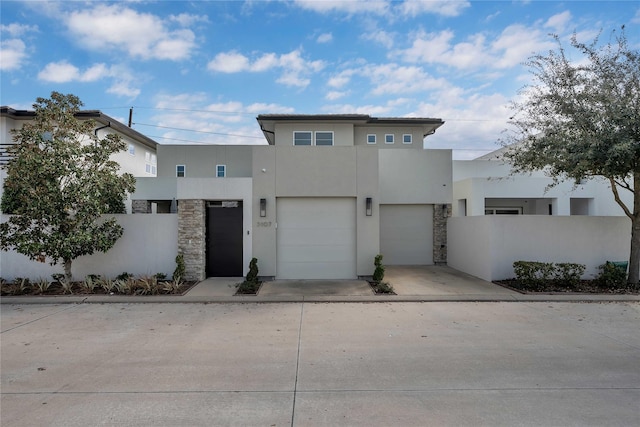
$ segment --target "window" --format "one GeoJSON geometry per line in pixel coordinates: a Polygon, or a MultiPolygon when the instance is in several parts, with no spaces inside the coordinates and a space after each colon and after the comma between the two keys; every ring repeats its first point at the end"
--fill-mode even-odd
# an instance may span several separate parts
{"type": "Polygon", "coordinates": [[[135,155],[135,148],[134,144],[129,144],[128,147],[128,153],[133,156],[135,155]]]}
{"type": "Polygon", "coordinates": [[[318,146],[332,146],[333,144],[333,132],[329,131],[317,131],[315,134],[316,139],[315,141],[315,145],[318,146]]]}
{"type": "Polygon", "coordinates": [[[308,131],[303,131],[305,132],[294,132],[294,145],[297,146],[308,146],[312,145],[312,132],[308,131]]]}
{"type": "Polygon", "coordinates": [[[376,135],[374,134],[368,134],[367,137],[367,144],[376,144],[376,135]]]}
{"type": "Polygon", "coordinates": [[[185,177],[186,175],[186,166],[184,165],[177,165],[176,168],[176,176],[179,177],[185,177]]]}
{"type": "Polygon", "coordinates": [[[394,135],[392,134],[386,134],[385,137],[385,144],[394,144],[394,135]]]}
{"type": "Polygon", "coordinates": [[[224,178],[226,175],[226,165],[216,165],[216,177],[224,178]]]}
{"type": "Polygon", "coordinates": [[[513,207],[515,208],[485,208],[485,215],[521,215],[522,213],[522,208],[518,207],[513,207]]]}
{"type": "Polygon", "coordinates": [[[145,151],[145,172],[149,174],[156,175],[157,171],[157,156],[147,151],[146,153],[145,151]]]}
{"type": "Polygon", "coordinates": [[[403,144],[412,144],[412,134],[404,134],[403,137],[403,144]]]}

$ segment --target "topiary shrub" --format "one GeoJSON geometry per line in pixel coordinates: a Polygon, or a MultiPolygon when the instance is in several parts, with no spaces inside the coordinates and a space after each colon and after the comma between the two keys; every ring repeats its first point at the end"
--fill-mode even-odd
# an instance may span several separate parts
{"type": "Polygon", "coordinates": [[[255,257],[251,259],[249,266],[249,270],[246,276],[246,281],[249,282],[257,282],[258,280],[258,274],[259,270],[257,264],[258,260],[255,257]]]}
{"type": "Polygon", "coordinates": [[[176,265],[172,278],[174,282],[178,282],[182,280],[184,278],[185,274],[185,266],[184,259],[182,254],[178,254],[175,259],[176,265]]]}
{"type": "Polygon", "coordinates": [[[375,268],[372,279],[374,282],[381,283],[384,278],[385,267],[382,264],[383,255],[379,254],[375,256],[374,262],[375,268]]]}

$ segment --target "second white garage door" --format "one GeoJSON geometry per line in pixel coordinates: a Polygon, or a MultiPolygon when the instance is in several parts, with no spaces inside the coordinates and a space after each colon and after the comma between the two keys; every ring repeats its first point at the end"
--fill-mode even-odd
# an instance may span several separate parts
{"type": "Polygon", "coordinates": [[[356,207],[354,198],[277,198],[277,277],[281,279],[351,279],[356,277],[356,207]]]}
{"type": "Polygon", "coordinates": [[[433,205],[380,205],[380,251],[384,256],[383,263],[389,265],[433,265],[433,205]]]}

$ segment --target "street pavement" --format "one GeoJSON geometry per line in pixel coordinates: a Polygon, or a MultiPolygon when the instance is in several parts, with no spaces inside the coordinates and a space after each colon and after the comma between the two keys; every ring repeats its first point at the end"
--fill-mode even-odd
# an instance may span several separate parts
{"type": "Polygon", "coordinates": [[[209,303],[13,304],[3,301],[0,312],[0,425],[7,426],[339,426],[640,426],[640,302],[501,302],[253,303],[209,303]]]}

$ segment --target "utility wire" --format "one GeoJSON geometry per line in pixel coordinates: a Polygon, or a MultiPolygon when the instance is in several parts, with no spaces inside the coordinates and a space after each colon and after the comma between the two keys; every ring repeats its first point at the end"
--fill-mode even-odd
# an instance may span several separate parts
{"type": "Polygon", "coordinates": [[[153,127],[165,129],[176,130],[190,132],[209,134],[216,135],[229,136],[259,139],[263,139],[263,137],[257,136],[244,135],[224,133],[219,132],[203,131],[195,130],[180,128],[164,126],[148,124],[135,122],[134,125],[143,126],[153,127]]]}

